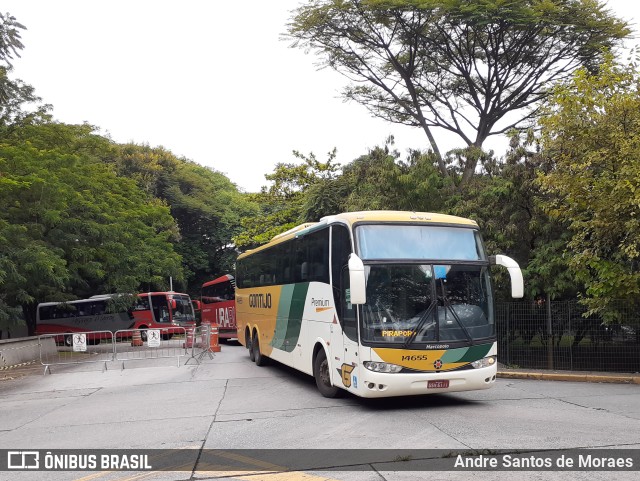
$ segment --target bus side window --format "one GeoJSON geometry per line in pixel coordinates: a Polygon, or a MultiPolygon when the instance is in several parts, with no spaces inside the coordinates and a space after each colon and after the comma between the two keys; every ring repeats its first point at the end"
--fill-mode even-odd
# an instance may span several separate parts
{"type": "Polygon", "coordinates": [[[145,296],[139,297],[137,298],[134,310],[139,311],[148,310],[150,309],[148,295],[143,295],[145,296]]]}

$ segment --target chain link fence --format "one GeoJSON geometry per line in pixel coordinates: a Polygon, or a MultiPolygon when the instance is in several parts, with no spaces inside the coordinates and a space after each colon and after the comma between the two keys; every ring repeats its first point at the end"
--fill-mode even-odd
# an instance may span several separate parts
{"type": "Polygon", "coordinates": [[[602,317],[595,315],[585,316],[586,309],[575,301],[561,301],[539,302],[518,302],[496,303],[496,321],[499,359],[506,367],[517,368],[615,372],[630,373],[640,372],[640,310],[619,301],[613,307],[617,320],[606,322],[602,317]]]}

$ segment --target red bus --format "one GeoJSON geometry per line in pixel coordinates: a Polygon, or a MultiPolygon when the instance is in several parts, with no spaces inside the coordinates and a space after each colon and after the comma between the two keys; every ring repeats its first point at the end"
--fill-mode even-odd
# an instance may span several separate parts
{"type": "Polygon", "coordinates": [[[224,340],[237,337],[236,326],[235,291],[235,278],[231,275],[227,274],[203,284],[201,294],[201,318],[202,322],[208,322],[219,328],[219,339],[224,340]]]}
{"type": "MultiPolygon", "coordinates": [[[[72,301],[40,303],[37,308],[36,321],[36,335],[79,332],[106,331],[114,332],[129,329],[161,329],[163,338],[170,339],[174,334],[185,332],[180,328],[195,325],[195,316],[189,295],[175,292],[152,292],[138,294],[134,306],[120,307],[112,301],[118,294],[97,295],[90,298],[72,301]]],[[[108,335],[87,335],[87,342],[95,344],[108,335]]],[[[71,338],[55,339],[70,345],[71,338]]],[[[146,331],[141,331],[141,337],[146,341],[146,331]]]]}
{"type": "MultiPolygon", "coordinates": [[[[184,332],[180,329],[171,329],[171,327],[191,327],[195,325],[196,319],[192,302],[188,294],[172,292],[151,292],[138,294],[138,298],[132,309],[132,313],[134,322],[134,329],[163,329],[163,338],[169,338],[175,333],[179,333],[184,332]]],[[[142,337],[145,341],[146,332],[142,331],[142,337]]]]}

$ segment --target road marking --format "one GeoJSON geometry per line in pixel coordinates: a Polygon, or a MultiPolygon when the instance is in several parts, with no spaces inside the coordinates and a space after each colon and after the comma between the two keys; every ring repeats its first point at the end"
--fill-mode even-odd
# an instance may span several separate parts
{"type": "Polygon", "coordinates": [[[241,471],[237,470],[221,471],[222,465],[204,464],[198,467],[196,474],[203,475],[212,476],[216,478],[227,477],[252,481],[339,481],[332,478],[314,475],[299,471],[286,471],[287,468],[264,461],[233,453],[222,451],[215,451],[216,456],[227,458],[236,461],[240,461],[252,466],[265,468],[257,471],[245,470],[241,471]],[[265,473],[264,469],[275,472],[265,473]]]}
{"type": "Polygon", "coordinates": [[[213,471],[199,470],[195,474],[199,476],[209,476],[215,478],[238,479],[250,481],[338,481],[333,478],[314,475],[298,471],[268,473],[262,472],[240,471],[223,471],[217,470],[213,471]]]}
{"type": "MultiPolygon", "coordinates": [[[[225,458],[245,464],[250,469],[243,469],[235,465],[230,465],[207,463],[198,463],[198,469],[194,474],[201,476],[209,476],[213,478],[228,478],[250,481],[340,481],[333,478],[315,475],[300,471],[286,471],[288,468],[268,462],[239,454],[220,450],[212,452],[218,457],[225,458]],[[250,466],[257,467],[253,471],[250,466]]],[[[116,475],[109,481],[137,481],[160,473],[175,474],[183,474],[192,470],[192,464],[187,464],[180,466],[172,466],[172,470],[153,471],[132,475],[128,474],[123,477],[118,477],[117,472],[111,471],[97,472],[81,478],[78,478],[74,481],[90,481],[108,475],[116,475]]],[[[172,453],[168,452],[149,459],[152,460],[171,455],[172,453]]]]}

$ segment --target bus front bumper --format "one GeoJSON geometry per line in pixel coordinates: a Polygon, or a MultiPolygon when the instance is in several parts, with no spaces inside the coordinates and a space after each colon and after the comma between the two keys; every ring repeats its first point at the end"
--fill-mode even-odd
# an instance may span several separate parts
{"type": "Polygon", "coordinates": [[[361,374],[362,378],[357,386],[352,386],[358,395],[371,398],[383,397],[432,394],[488,389],[492,387],[495,383],[497,372],[497,364],[493,366],[475,369],[427,373],[379,373],[362,369],[361,374]]]}

